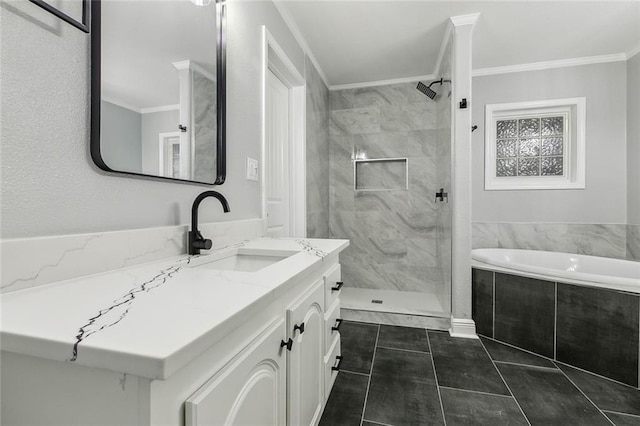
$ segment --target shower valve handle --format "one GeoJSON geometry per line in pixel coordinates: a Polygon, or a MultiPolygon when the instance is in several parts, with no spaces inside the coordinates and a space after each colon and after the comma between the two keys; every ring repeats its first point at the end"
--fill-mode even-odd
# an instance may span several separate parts
{"type": "Polygon", "coordinates": [[[445,190],[442,188],[440,188],[439,193],[438,191],[435,195],[435,200],[437,201],[444,202],[446,198],[447,202],[448,202],[448,193],[443,191],[445,190]]]}

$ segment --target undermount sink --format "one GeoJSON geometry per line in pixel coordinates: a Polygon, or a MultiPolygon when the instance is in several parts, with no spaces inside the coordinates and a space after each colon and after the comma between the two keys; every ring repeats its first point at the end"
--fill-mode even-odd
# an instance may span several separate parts
{"type": "Polygon", "coordinates": [[[212,260],[192,266],[196,268],[228,271],[251,272],[256,272],[281,261],[299,252],[296,251],[274,250],[243,249],[241,248],[218,256],[212,255],[212,260]]]}

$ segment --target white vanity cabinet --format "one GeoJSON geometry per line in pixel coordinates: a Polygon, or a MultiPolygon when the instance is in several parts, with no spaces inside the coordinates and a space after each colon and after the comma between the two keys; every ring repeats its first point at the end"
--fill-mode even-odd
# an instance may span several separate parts
{"type": "MultiPolygon", "coordinates": [[[[227,425],[314,426],[318,424],[335,378],[340,352],[338,325],[340,290],[334,290],[341,277],[337,253],[349,243],[338,241],[327,243],[331,249],[318,262],[307,253],[300,253],[301,262],[315,260],[290,275],[282,274],[278,280],[255,281],[268,289],[264,296],[237,310],[228,310],[223,319],[203,333],[216,333],[216,340],[203,344],[197,339],[177,350],[187,355],[166,358],[162,371],[171,371],[166,376],[125,373],[106,362],[96,366],[86,366],[46,358],[42,355],[2,351],[2,410],[0,423],[10,425],[87,425],[227,425]],[[189,357],[176,369],[170,361],[189,357]]],[[[179,300],[181,294],[191,295],[211,288],[219,310],[224,308],[226,293],[215,293],[213,285],[222,288],[219,282],[191,283],[186,280],[174,286],[177,297],[166,302],[173,317],[188,315],[194,307],[179,300]],[[176,309],[176,303],[182,303],[181,310],[176,309]]],[[[219,314],[205,303],[196,304],[199,311],[188,318],[205,318],[219,314]]],[[[123,321],[107,330],[113,334],[126,332],[127,321],[123,321]]],[[[251,291],[250,286],[228,291],[251,291]]],[[[188,276],[209,278],[198,272],[188,276]]],[[[81,355],[89,352],[86,347],[81,347],[81,355]]],[[[181,318],[183,326],[189,326],[189,322],[181,318]]],[[[62,347],[63,355],[70,350],[62,347]]]]}
{"type": "Polygon", "coordinates": [[[277,319],[253,342],[249,346],[190,397],[185,402],[185,426],[208,425],[248,425],[263,426],[284,425],[286,421],[286,348],[280,345],[284,334],[285,321],[283,317],[277,319]]]}
{"type": "Polygon", "coordinates": [[[288,412],[290,425],[314,425],[319,422],[326,398],[324,386],[323,350],[324,344],[324,282],[320,279],[287,310],[287,320],[288,332],[293,341],[292,349],[289,353],[288,372],[288,412]]]}

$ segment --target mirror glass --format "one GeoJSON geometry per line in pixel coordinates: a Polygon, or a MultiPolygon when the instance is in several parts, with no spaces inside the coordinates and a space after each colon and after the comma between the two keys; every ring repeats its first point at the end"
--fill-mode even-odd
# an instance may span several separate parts
{"type": "Polygon", "coordinates": [[[224,3],[220,0],[141,0],[135,1],[103,0],[92,4],[92,126],[91,156],[102,170],[211,184],[224,183],[225,167],[224,122],[224,3]]]}

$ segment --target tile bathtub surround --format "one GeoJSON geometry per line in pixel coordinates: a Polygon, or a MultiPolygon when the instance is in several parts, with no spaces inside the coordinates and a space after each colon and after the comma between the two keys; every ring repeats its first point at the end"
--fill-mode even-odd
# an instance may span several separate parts
{"type": "Polygon", "coordinates": [[[626,293],[558,283],[557,294],[557,360],[619,381],[637,387],[638,381],[639,301],[640,297],[626,293]]]}
{"type": "Polygon", "coordinates": [[[312,238],[329,238],[329,135],[328,131],[329,115],[329,92],[309,57],[305,57],[306,87],[306,149],[307,229],[307,237],[312,238]]]}
{"type": "MultiPolygon", "coordinates": [[[[352,244],[341,256],[343,280],[347,286],[391,290],[439,293],[446,277],[442,272],[442,255],[448,252],[439,246],[438,235],[442,233],[436,213],[445,204],[435,203],[433,193],[448,184],[437,180],[439,134],[443,132],[438,126],[439,121],[437,104],[416,90],[413,83],[330,91],[330,213],[329,225],[331,238],[349,238],[352,244]],[[408,190],[395,190],[358,192],[354,191],[354,164],[352,160],[357,154],[366,158],[408,158],[408,190]]],[[[380,178],[380,184],[389,184],[380,178]]]]}
{"type": "Polygon", "coordinates": [[[550,358],[554,356],[555,297],[555,283],[551,282],[498,273],[495,273],[495,316],[494,337],[498,340],[523,348],[550,358]]]}
{"type": "MultiPolygon", "coordinates": [[[[329,426],[400,425],[455,425],[587,425],[610,424],[607,418],[617,425],[640,425],[640,391],[532,354],[487,338],[477,340],[452,338],[446,333],[434,332],[418,328],[392,327],[380,325],[377,343],[369,343],[362,349],[368,353],[371,369],[366,373],[340,372],[324,411],[320,424],[329,426]],[[503,394],[469,390],[470,376],[479,381],[499,383],[507,392],[503,394]],[[414,340],[423,342],[426,338],[426,351],[422,343],[418,343],[419,350],[406,349],[414,340]],[[454,364],[458,365],[456,369],[449,368],[454,364]]],[[[342,335],[342,344],[352,344],[350,336],[342,335]]]]}
{"type": "MultiPolygon", "coordinates": [[[[186,250],[186,237],[189,226],[178,226],[97,233],[23,239],[1,240],[2,270],[0,293],[8,292],[106,271],[185,254],[186,250]]],[[[215,249],[238,242],[262,236],[264,224],[261,219],[200,224],[200,229],[205,237],[213,240],[215,249]]]]}
{"type": "Polygon", "coordinates": [[[562,223],[509,223],[487,222],[473,222],[472,227],[472,248],[509,248],[554,251],[607,257],[636,259],[640,258],[640,227],[631,225],[617,224],[584,224],[562,223]]]}
{"type": "MultiPolygon", "coordinates": [[[[473,317],[480,326],[477,332],[537,354],[569,364],[637,388],[639,384],[640,295],[613,290],[537,280],[473,268],[473,306],[482,305],[482,310],[474,309],[473,317]],[[493,311],[494,330],[482,325],[489,322],[482,314],[493,311]],[[494,283],[494,299],[484,296],[490,282],[494,283]]],[[[518,360],[510,359],[508,353],[498,354],[493,352],[491,345],[486,347],[496,359],[508,362],[523,363],[518,360]]]]}

